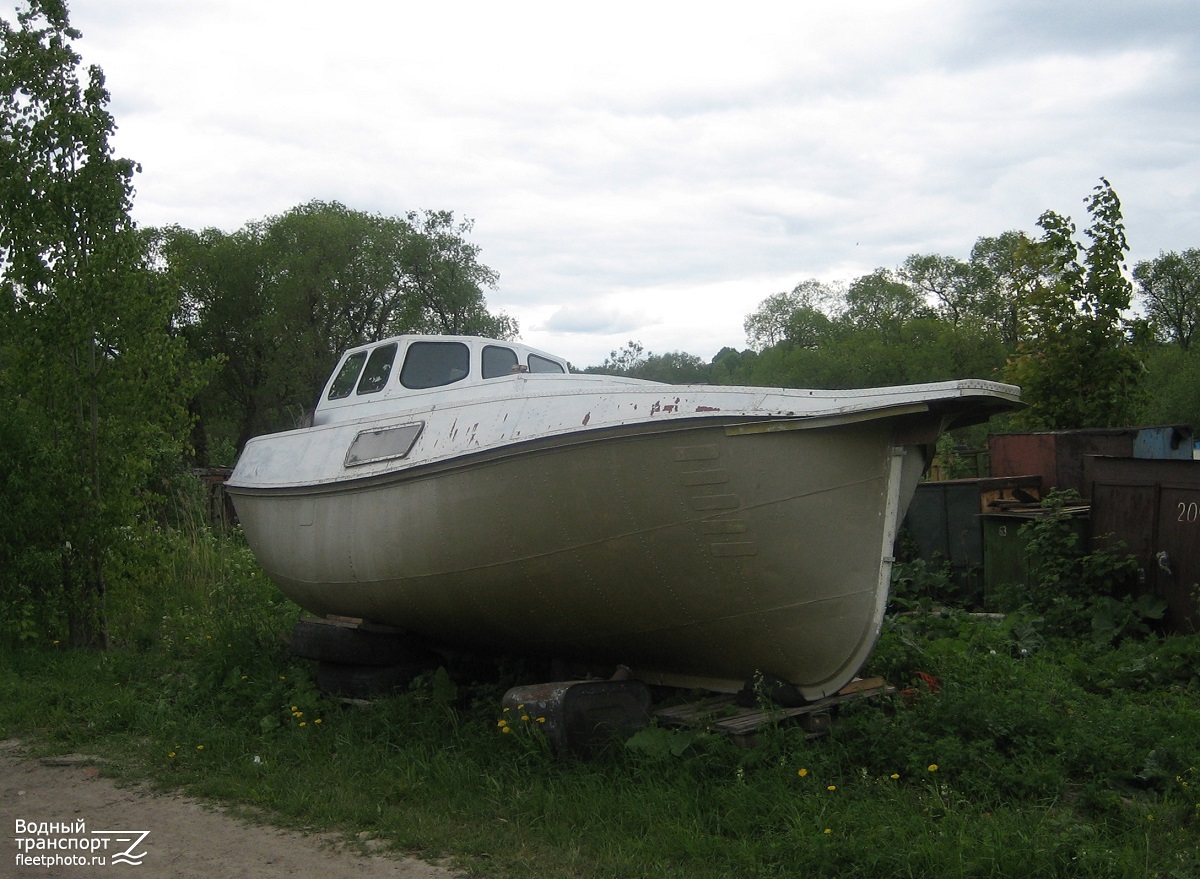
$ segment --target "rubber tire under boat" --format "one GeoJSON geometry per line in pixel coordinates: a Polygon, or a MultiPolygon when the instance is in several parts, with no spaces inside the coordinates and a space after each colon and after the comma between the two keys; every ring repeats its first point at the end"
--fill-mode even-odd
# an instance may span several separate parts
{"type": "Polygon", "coordinates": [[[304,619],[297,622],[292,631],[291,648],[293,655],[325,663],[339,663],[357,666],[385,666],[436,663],[436,659],[422,644],[416,643],[406,634],[393,631],[377,631],[361,628],[353,624],[314,619],[304,619]]]}

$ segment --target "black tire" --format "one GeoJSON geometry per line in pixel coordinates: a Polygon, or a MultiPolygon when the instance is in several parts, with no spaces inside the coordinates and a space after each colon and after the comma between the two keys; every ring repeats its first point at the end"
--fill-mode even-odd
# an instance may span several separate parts
{"type": "Polygon", "coordinates": [[[416,677],[428,670],[431,666],[419,663],[385,666],[367,666],[322,662],[318,667],[316,682],[319,690],[324,694],[351,698],[366,698],[387,694],[406,689],[416,677]]]}
{"type": "Polygon", "coordinates": [[[354,624],[306,618],[296,623],[292,631],[291,648],[293,655],[326,663],[340,663],[355,666],[389,666],[428,662],[430,654],[427,648],[416,642],[409,636],[399,632],[364,629],[354,624]]]}

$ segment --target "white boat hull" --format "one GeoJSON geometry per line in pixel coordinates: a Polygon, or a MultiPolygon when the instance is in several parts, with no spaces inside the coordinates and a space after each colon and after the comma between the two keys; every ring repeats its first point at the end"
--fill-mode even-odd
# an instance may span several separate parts
{"type": "Polygon", "coordinates": [[[732,690],[761,671],[791,682],[809,699],[837,692],[858,671],[876,641],[886,603],[892,542],[925,462],[923,444],[894,445],[895,419],[883,417],[855,424],[783,430],[703,423],[539,443],[360,485],[236,495],[238,512],[257,557],[286,595],[314,613],[347,615],[400,627],[435,642],[625,664],[642,680],[732,690]]]}
{"type": "Polygon", "coordinates": [[[894,537],[939,432],[1017,404],[1017,388],[977,380],[845,391],[680,386],[567,372],[565,362],[518,344],[462,337],[399,337],[348,351],[327,385],[310,428],[255,438],[244,450],[228,486],[250,544],[269,576],[296,602],[313,613],[349,616],[401,628],[428,642],[625,665],[644,681],[736,691],[759,672],[790,682],[811,700],[836,692],[857,673],[876,641],[886,606],[894,537]],[[517,371],[488,372],[501,359],[517,371]]]}

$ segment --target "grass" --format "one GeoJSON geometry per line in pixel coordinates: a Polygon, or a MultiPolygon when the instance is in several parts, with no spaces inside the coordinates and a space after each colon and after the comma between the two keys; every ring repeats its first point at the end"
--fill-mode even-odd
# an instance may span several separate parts
{"type": "Polygon", "coordinates": [[[140,548],[156,567],[137,567],[113,588],[110,611],[119,646],[104,654],[68,651],[55,644],[6,650],[0,660],[0,737],[20,737],[49,752],[84,751],[110,759],[105,771],[237,805],[288,826],[383,839],[392,849],[429,858],[450,857],[471,874],[501,877],[677,877],[857,876],[1200,877],[1200,636],[1125,640],[1113,648],[1039,634],[1036,620],[1016,613],[998,622],[959,614],[891,618],[867,671],[884,675],[906,693],[848,706],[825,739],[808,740],[794,727],[769,728],[750,752],[714,734],[655,731],[628,747],[619,743],[589,762],[557,762],[497,726],[500,695],[520,678],[520,663],[499,664],[487,676],[455,669],[419,680],[410,691],[355,709],[324,698],[313,686],[313,666],[289,656],[285,638],[300,611],[277,595],[236,537],[218,538],[200,527],[162,531],[140,548]]]}

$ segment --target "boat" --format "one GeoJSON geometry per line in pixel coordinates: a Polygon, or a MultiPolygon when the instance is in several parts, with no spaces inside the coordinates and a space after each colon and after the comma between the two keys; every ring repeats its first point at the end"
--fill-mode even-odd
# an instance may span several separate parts
{"type": "Polygon", "coordinates": [[[464,336],[400,336],[353,348],[343,355],[323,389],[309,427],[254,438],[244,447],[227,486],[250,546],[267,574],[288,597],[317,616],[349,617],[402,630],[423,643],[558,658],[627,669],[639,681],[733,693],[758,674],[789,683],[807,700],[835,694],[860,670],[877,640],[886,609],[897,529],[942,431],[980,421],[1019,404],[1019,388],[979,379],[859,390],[832,390],[680,385],[573,372],[565,359],[521,343],[464,336]]]}

